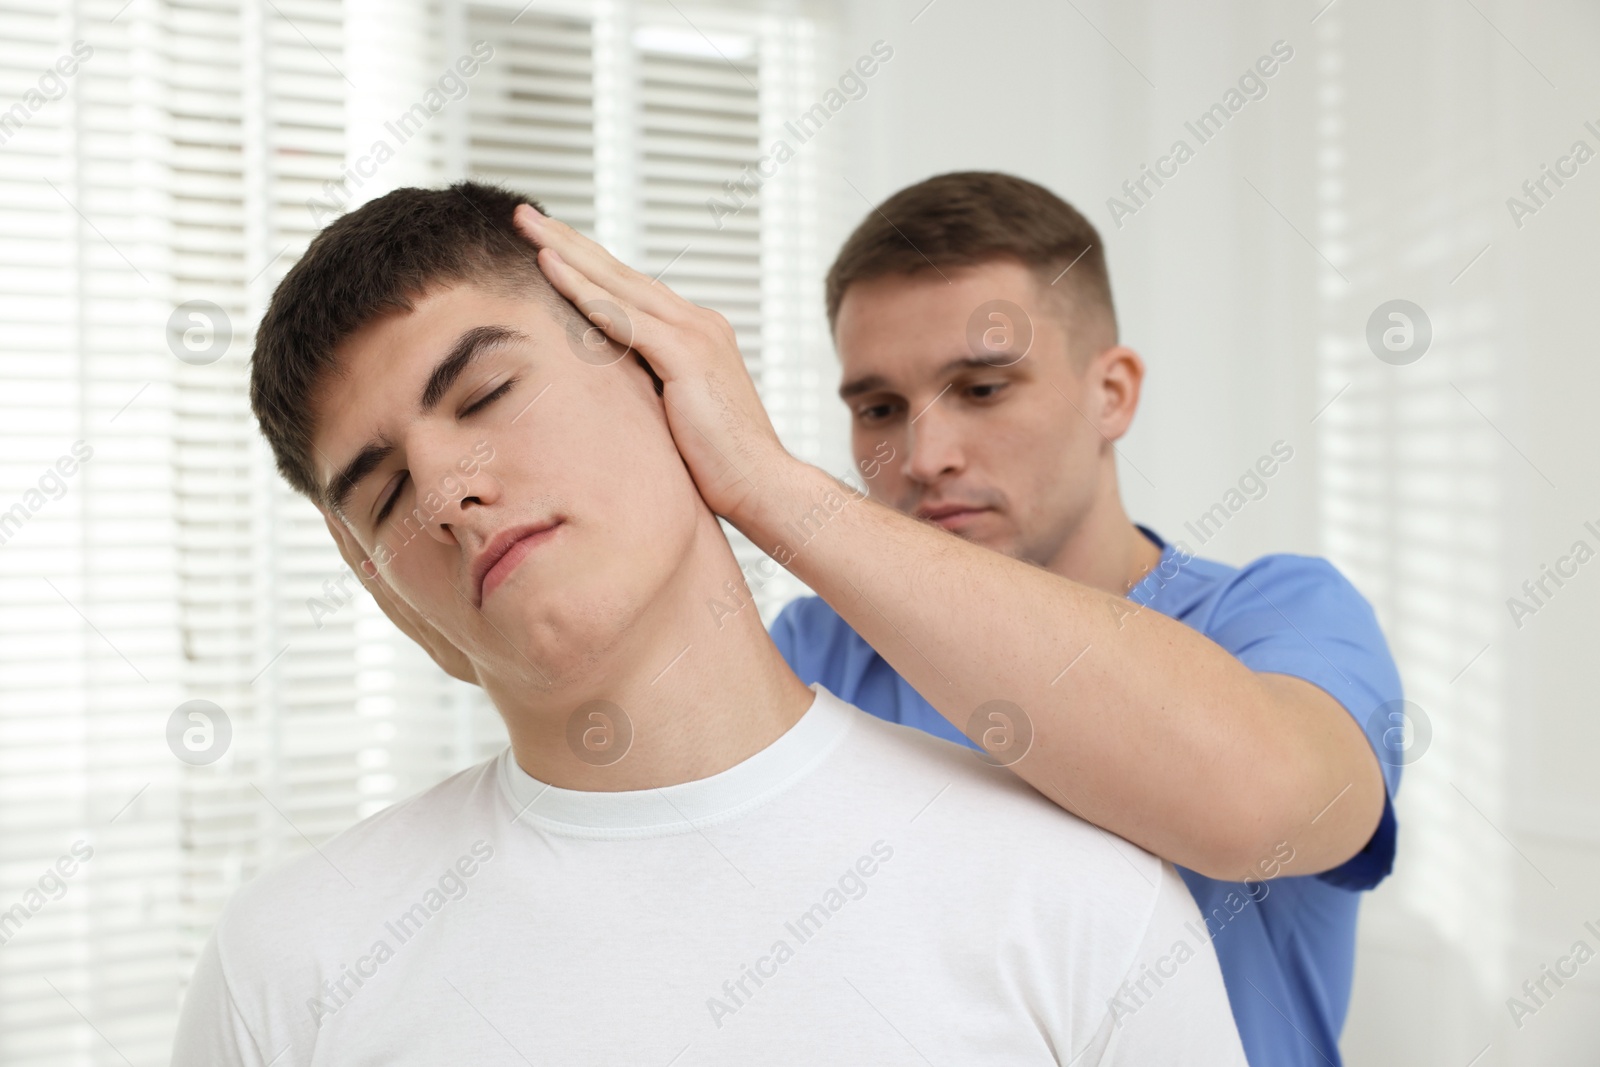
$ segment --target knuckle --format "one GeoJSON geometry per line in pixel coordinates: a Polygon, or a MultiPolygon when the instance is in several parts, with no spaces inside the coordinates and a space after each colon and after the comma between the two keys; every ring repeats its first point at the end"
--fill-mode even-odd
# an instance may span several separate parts
{"type": "Polygon", "coordinates": [[[720,312],[711,308],[702,307],[698,316],[702,329],[710,334],[718,336],[731,336],[733,332],[732,323],[720,312]]]}

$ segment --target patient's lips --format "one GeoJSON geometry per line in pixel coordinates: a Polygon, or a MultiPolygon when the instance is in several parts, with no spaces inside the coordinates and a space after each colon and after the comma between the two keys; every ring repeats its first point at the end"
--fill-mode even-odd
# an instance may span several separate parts
{"type": "Polygon", "coordinates": [[[472,570],[476,592],[476,604],[481,607],[486,597],[508,578],[530,553],[554,538],[563,524],[559,518],[546,521],[513,527],[496,534],[474,560],[472,570]]]}

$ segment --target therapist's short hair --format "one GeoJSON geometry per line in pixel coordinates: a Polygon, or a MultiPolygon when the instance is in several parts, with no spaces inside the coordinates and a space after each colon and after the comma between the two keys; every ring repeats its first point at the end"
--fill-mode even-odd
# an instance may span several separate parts
{"type": "Polygon", "coordinates": [[[529,294],[581,330],[589,325],[549,282],[537,265],[537,251],[514,227],[513,216],[517,205],[537,202],[501,187],[475,182],[463,182],[441,189],[401,188],[345,214],[323,229],[278,285],[257,331],[249,385],[252,408],[281,473],[292,487],[320,505],[325,503],[313,460],[315,391],[337,370],[335,350],[358,331],[388,313],[409,311],[432,286],[471,281],[511,295],[529,294]]]}
{"type": "Polygon", "coordinates": [[[825,294],[830,330],[835,324],[845,293],[852,284],[889,275],[912,275],[947,266],[968,266],[1008,257],[1030,267],[1043,285],[1063,294],[1069,315],[1103,317],[1107,343],[1116,343],[1117,327],[1105,253],[1098,231],[1080,212],[1042,185],[1003,173],[970,171],[941,174],[900,190],[869,213],[843,245],[827,275],[825,294]]]}

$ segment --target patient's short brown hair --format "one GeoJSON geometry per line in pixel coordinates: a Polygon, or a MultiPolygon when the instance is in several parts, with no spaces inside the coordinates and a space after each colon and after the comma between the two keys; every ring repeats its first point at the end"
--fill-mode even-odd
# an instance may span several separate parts
{"type": "Polygon", "coordinates": [[[826,305],[830,328],[834,326],[847,288],[854,283],[894,274],[913,274],[948,266],[969,266],[1000,258],[1014,258],[1033,270],[1044,288],[1063,294],[1070,315],[1103,318],[1106,344],[1116,343],[1117,327],[1105,255],[1099,232],[1079,211],[1041,185],[1003,173],[970,171],[935,176],[901,190],[870,212],[845,242],[826,278],[826,305]]]}

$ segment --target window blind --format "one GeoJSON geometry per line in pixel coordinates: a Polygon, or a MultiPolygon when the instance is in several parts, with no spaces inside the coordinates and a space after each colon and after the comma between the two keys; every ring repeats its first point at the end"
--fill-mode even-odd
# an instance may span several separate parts
{"type": "MultiPolygon", "coordinates": [[[[730,318],[780,431],[795,452],[815,459],[819,371],[827,362],[815,234],[817,154],[792,162],[731,218],[708,208],[811,95],[815,16],[600,0],[420,3],[404,7],[352,0],[0,0],[0,374],[0,752],[0,1062],[19,1065],[164,1062],[185,982],[222,905],[245,880],[504,745],[504,728],[479,690],[449,680],[379,614],[337,555],[316,512],[281,482],[249,413],[246,385],[254,325],[277,283],[322,224],[397,185],[477,176],[523,190],[642,269],[730,318]],[[359,164],[384,120],[407,111],[437,76],[478,41],[494,49],[462,98],[450,101],[395,160],[366,175],[359,164]],[[180,741],[198,723],[227,742],[195,753],[180,741]]],[[[735,533],[736,548],[766,618],[799,587],[735,533]]]]}
{"type": "Polygon", "coordinates": [[[173,462],[172,358],[162,344],[173,266],[167,182],[160,161],[166,126],[160,60],[163,26],[152,17],[122,17],[113,4],[21,1],[0,4],[0,236],[0,354],[6,386],[0,398],[0,697],[0,1061],[10,1064],[98,1062],[120,1056],[153,1058],[165,1044],[173,959],[178,835],[173,810],[177,770],[158,731],[181,696],[173,462]]]}

